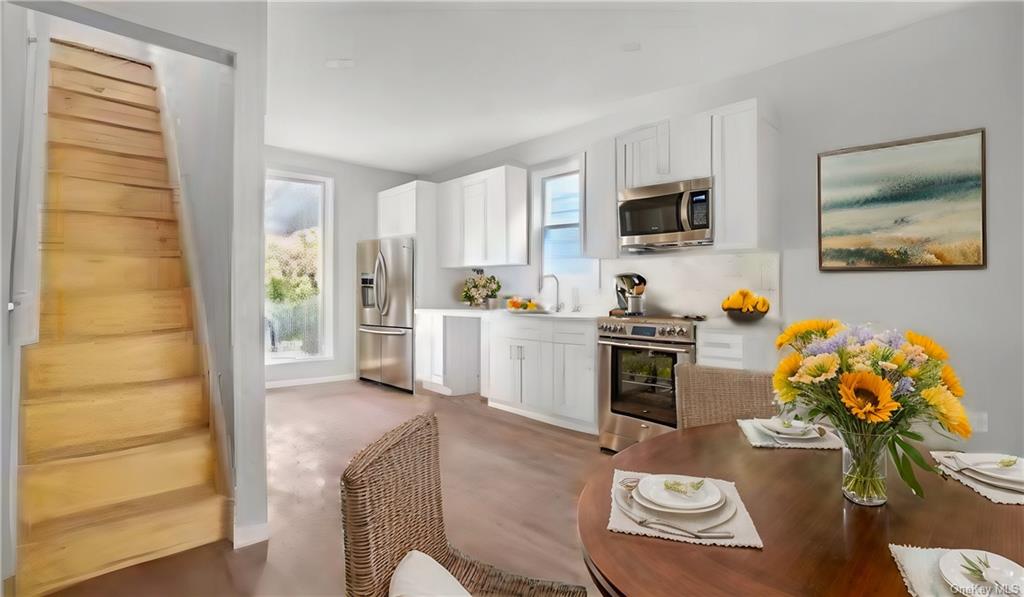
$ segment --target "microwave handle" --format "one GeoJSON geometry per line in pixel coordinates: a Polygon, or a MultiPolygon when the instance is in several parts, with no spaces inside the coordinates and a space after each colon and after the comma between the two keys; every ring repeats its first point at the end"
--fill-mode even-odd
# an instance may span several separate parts
{"type": "Polygon", "coordinates": [[[682,232],[687,232],[692,230],[689,220],[689,210],[691,199],[690,191],[685,191],[681,193],[679,212],[679,221],[682,232]]]}

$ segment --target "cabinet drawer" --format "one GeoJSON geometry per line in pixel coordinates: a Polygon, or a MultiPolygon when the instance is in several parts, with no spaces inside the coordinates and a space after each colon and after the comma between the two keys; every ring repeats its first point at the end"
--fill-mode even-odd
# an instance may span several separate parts
{"type": "Polygon", "coordinates": [[[552,342],[560,343],[590,345],[596,343],[596,333],[592,322],[555,322],[553,328],[552,342]]]}
{"type": "Polygon", "coordinates": [[[742,335],[716,332],[701,332],[698,336],[697,354],[703,357],[711,357],[743,360],[743,353],[744,339],[742,335]]]}
{"type": "Polygon", "coordinates": [[[697,365],[701,366],[725,368],[730,369],[744,369],[743,360],[711,357],[705,357],[698,352],[697,365]]]}
{"type": "Polygon", "coordinates": [[[551,322],[544,321],[532,316],[523,316],[509,315],[502,321],[496,322],[492,330],[494,334],[508,338],[528,340],[550,341],[552,336],[552,329],[551,322]]]}

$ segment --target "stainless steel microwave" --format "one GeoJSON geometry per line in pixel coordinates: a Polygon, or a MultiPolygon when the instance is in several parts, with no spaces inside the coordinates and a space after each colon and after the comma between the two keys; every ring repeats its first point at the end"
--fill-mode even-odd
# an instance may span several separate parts
{"type": "Polygon", "coordinates": [[[698,245],[713,245],[712,177],[626,189],[618,194],[619,247],[625,251],[638,252],[698,245]]]}

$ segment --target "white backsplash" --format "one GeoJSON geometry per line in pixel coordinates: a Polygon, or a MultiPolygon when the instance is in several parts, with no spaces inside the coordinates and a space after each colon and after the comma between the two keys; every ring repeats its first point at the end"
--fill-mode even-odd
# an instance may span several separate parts
{"type": "MultiPolygon", "coordinates": [[[[768,298],[772,305],[769,316],[777,317],[781,311],[780,294],[780,260],[777,252],[758,252],[726,254],[707,252],[688,254],[684,252],[644,255],[601,261],[601,287],[598,293],[581,291],[581,299],[587,310],[604,311],[616,305],[614,275],[625,272],[637,272],[647,279],[646,310],[657,313],[720,315],[721,300],[739,288],[747,288],[768,298]]],[[[571,291],[563,290],[563,296],[571,296],[571,291]]]]}

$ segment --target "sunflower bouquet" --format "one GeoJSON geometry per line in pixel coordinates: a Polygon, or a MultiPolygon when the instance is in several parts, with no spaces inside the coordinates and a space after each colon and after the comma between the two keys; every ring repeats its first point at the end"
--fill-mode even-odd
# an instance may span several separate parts
{"type": "Polygon", "coordinates": [[[929,337],[910,331],[891,330],[875,333],[867,326],[848,326],[836,320],[807,320],[790,325],[776,340],[777,349],[792,349],[780,362],[773,376],[774,390],[784,414],[794,414],[798,406],[804,407],[809,420],[829,419],[843,440],[843,492],[853,502],[868,505],[880,505],[886,501],[885,458],[887,453],[901,477],[917,496],[923,496],[923,491],[914,473],[913,466],[935,472],[910,441],[924,438],[910,427],[919,420],[938,426],[947,433],[964,438],[970,437],[972,431],[961,401],[964,391],[943,347],[929,337]]]}

